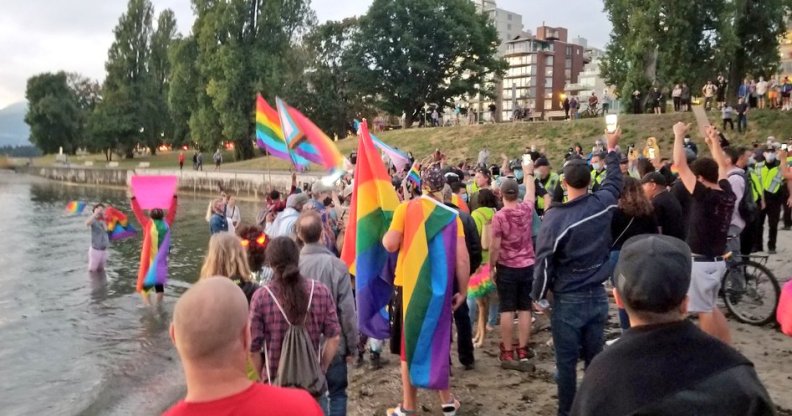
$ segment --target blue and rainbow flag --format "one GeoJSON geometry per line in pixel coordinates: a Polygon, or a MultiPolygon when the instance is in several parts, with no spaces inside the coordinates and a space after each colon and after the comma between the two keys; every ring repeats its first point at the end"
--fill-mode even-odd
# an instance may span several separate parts
{"type": "Polygon", "coordinates": [[[291,153],[294,164],[299,168],[305,168],[309,162],[320,165],[327,171],[333,172],[344,169],[344,158],[333,141],[311,121],[297,110],[291,107],[282,100],[276,96],[276,104],[283,134],[287,146],[291,153]]]}
{"type": "Polygon", "coordinates": [[[268,104],[259,93],[256,99],[256,138],[257,144],[261,149],[265,150],[271,155],[277,158],[287,160],[291,159],[281,128],[277,111],[268,104]]]}
{"type": "Polygon", "coordinates": [[[399,199],[391,183],[390,177],[371,140],[365,119],[361,125],[361,132],[358,147],[358,157],[354,175],[355,179],[350,208],[350,212],[341,259],[349,266],[350,271],[355,277],[360,332],[375,339],[385,339],[390,337],[388,316],[385,309],[392,295],[393,290],[392,283],[396,256],[387,252],[382,244],[382,239],[389,227],[395,210],[399,204],[399,199]]]}
{"type": "Polygon", "coordinates": [[[404,214],[405,220],[402,245],[397,262],[395,283],[402,287],[403,323],[403,348],[411,383],[418,387],[439,390],[447,389],[449,385],[449,363],[452,311],[453,281],[456,269],[456,238],[462,238],[458,213],[426,195],[407,203],[404,214]]]}

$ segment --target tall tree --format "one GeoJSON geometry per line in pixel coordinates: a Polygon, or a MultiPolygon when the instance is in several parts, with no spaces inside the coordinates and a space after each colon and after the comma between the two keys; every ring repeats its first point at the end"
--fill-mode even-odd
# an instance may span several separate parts
{"type": "Polygon", "coordinates": [[[294,97],[294,104],[306,110],[306,115],[329,133],[343,138],[351,128],[351,122],[356,116],[372,114],[372,104],[362,88],[352,77],[354,61],[353,57],[359,32],[358,18],[350,18],[342,21],[330,21],[316,27],[304,40],[305,54],[310,57],[305,75],[305,91],[300,92],[301,97],[294,97]]]}
{"type": "Polygon", "coordinates": [[[150,42],[150,50],[148,67],[150,84],[150,92],[153,112],[146,119],[146,129],[151,131],[152,135],[147,135],[147,145],[153,153],[165,137],[171,140],[174,133],[174,127],[168,107],[168,103],[171,73],[171,66],[168,54],[178,35],[174,13],[169,8],[160,13],[157,22],[157,28],[152,34],[150,42]]]}
{"type": "Polygon", "coordinates": [[[435,103],[441,106],[451,105],[453,97],[481,93],[492,97],[493,91],[482,88],[492,76],[502,76],[508,64],[497,57],[498,38],[496,30],[486,16],[476,12],[474,5],[468,0],[374,0],[366,15],[361,18],[357,72],[358,80],[377,101],[378,107],[392,114],[411,114],[423,107],[425,103],[435,103]]]}
{"type": "Polygon", "coordinates": [[[169,51],[170,71],[170,84],[168,92],[168,106],[173,124],[172,144],[181,145],[189,142],[190,122],[192,116],[196,113],[198,97],[202,88],[198,83],[199,75],[195,63],[198,54],[195,38],[191,36],[186,38],[174,40],[169,51]]]}
{"type": "Polygon", "coordinates": [[[129,0],[127,10],[120,18],[114,30],[115,39],[108,52],[108,59],[105,65],[107,73],[103,88],[104,99],[100,105],[102,113],[114,117],[105,119],[109,124],[95,130],[117,141],[123,154],[128,158],[133,157],[133,151],[136,145],[141,142],[149,143],[153,141],[152,136],[156,136],[156,132],[146,128],[148,117],[157,111],[151,88],[152,80],[149,70],[150,56],[150,43],[152,31],[153,6],[149,0],[129,0]]]}
{"type": "Polygon", "coordinates": [[[76,94],[68,85],[66,72],[57,73],[46,73],[34,76],[27,80],[26,97],[28,104],[28,111],[25,117],[25,121],[30,127],[30,141],[46,154],[55,153],[62,147],[64,152],[72,154],[76,151],[82,134],[82,114],[76,94]]]}

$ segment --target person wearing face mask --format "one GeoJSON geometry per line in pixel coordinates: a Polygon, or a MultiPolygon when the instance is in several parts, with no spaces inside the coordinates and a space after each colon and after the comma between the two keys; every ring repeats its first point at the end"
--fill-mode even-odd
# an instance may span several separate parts
{"type": "MultiPolygon", "coordinates": [[[[768,238],[767,242],[768,254],[775,254],[776,250],[777,234],[781,211],[781,207],[784,202],[784,192],[782,192],[783,178],[783,174],[782,170],[786,167],[786,160],[779,161],[777,157],[775,144],[767,145],[763,150],[763,154],[765,161],[764,165],[759,169],[759,174],[765,201],[765,206],[760,215],[761,221],[761,228],[763,231],[765,220],[768,224],[768,238]]],[[[763,241],[763,232],[757,233],[758,239],[758,248],[762,249],[763,241]]]]}
{"type": "Polygon", "coordinates": [[[684,139],[684,143],[683,145],[685,149],[690,149],[696,155],[698,155],[698,150],[697,146],[691,139],[688,134],[684,139]]]}
{"type": "MultiPolygon", "coordinates": [[[[536,160],[534,167],[537,181],[538,181],[542,188],[550,192],[554,191],[558,186],[560,182],[559,174],[551,171],[549,161],[543,157],[536,160]]],[[[545,203],[547,198],[537,198],[536,203],[536,211],[538,215],[542,216],[544,213],[550,206],[549,202],[545,203]]]]}
{"type": "Polygon", "coordinates": [[[591,192],[597,192],[601,187],[602,182],[606,179],[606,171],[602,161],[604,158],[602,154],[598,153],[593,153],[591,160],[591,192]]]}

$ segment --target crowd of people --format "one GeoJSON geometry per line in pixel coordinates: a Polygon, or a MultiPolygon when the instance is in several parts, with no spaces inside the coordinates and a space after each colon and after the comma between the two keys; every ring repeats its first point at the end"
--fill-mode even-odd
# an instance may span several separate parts
{"type": "MultiPolygon", "coordinates": [[[[706,130],[704,156],[688,135],[689,125],[676,123],[671,164],[651,138],[643,150],[620,144],[621,131],[606,132],[587,154],[580,145],[569,149],[557,170],[550,165],[553,157],[530,145],[515,160],[504,155],[494,164],[486,146],[475,164],[449,162],[439,150],[401,171],[388,163],[393,187],[401,201],[380,243],[394,256],[395,278],[391,306],[390,351],[399,357],[402,379],[402,402],[387,410],[387,416],[415,415],[420,409],[417,388],[437,390],[443,415],[456,415],[462,404],[450,389],[451,326],[455,324],[458,359],[465,370],[476,371],[475,351],[498,326],[500,366],[510,370],[534,359],[530,334],[536,313],[548,316],[551,327],[559,415],[687,414],[692,409],[706,409],[706,414],[771,415],[774,408],[750,361],[732,348],[729,324],[715,303],[727,265],[735,256],[764,250],[774,255],[782,209],[787,230],[792,224],[787,146],[772,138],[753,149],[732,146],[714,126],[706,130]],[[415,340],[421,330],[405,317],[436,301],[442,306],[435,320],[435,338],[415,340]],[[609,287],[624,334],[606,347],[605,334],[610,304],[609,287]],[[415,362],[418,347],[445,356],[438,365],[415,362]],[[586,372],[578,387],[577,365],[582,358],[586,372]],[[763,234],[765,220],[769,229],[767,241],[763,234]],[[698,327],[686,319],[695,314],[698,327]],[[409,175],[420,171],[420,182],[409,175]]],[[[354,277],[341,259],[355,178],[350,173],[333,185],[319,180],[307,189],[298,188],[296,175],[288,192],[269,191],[255,220],[246,223],[229,190],[209,203],[206,218],[211,236],[199,281],[178,300],[170,333],[182,361],[187,383],[187,396],[165,413],[169,415],[239,414],[298,415],[346,415],[348,365],[364,365],[367,350],[374,370],[385,365],[384,340],[367,339],[359,334],[354,277]]],[[[175,196],[171,208],[144,212],[132,198],[133,209],[146,234],[144,244],[157,246],[169,232],[177,207],[175,196]]],[[[104,267],[107,240],[101,222],[103,206],[97,205],[87,224],[92,230],[91,269],[104,267]]],[[[161,302],[164,288],[143,278],[151,265],[142,257],[138,290],[145,296],[153,289],[161,302]]]]}

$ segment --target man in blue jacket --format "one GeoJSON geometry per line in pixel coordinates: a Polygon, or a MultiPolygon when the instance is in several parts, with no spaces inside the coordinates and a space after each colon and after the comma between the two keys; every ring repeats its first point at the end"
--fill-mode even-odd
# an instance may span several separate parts
{"type": "Polygon", "coordinates": [[[591,179],[590,169],[584,160],[569,160],[563,168],[565,186],[568,190],[568,202],[554,206],[546,212],[537,242],[532,297],[537,309],[546,309],[549,305],[545,299],[548,292],[552,292],[552,333],[556,359],[559,408],[558,416],[569,415],[576,391],[576,364],[582,352],[586,367],[602,349],[604,342],[604,330],[608,315],[608,298],[603,284],[611,273],[608,262],[612,240],[610,225],[622,189],[622,174],[619,167],[620,156],[616,149],[622,132],[607,133],[606,177],[597,193],[588,194],[588,189],[591,179]]]}

